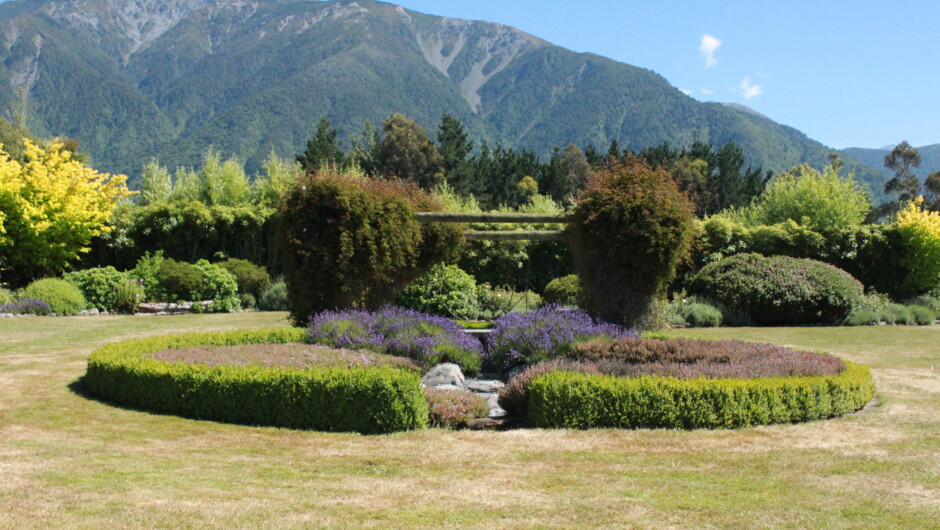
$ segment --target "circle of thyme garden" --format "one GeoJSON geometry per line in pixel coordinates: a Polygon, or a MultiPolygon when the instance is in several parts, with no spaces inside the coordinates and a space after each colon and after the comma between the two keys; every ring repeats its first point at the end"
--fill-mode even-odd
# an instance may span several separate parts
{"type": "MultiPolygon", "coordinates": [[[[165,336],[108,344],[91,353],[82,385],[94,396],[122,405],[200,419],[316,430],[379,433],[435,427],[670,428],[728,428],[831,418],[861,409],[874,397],[874,384],[868,368],[827,354],[756,343],[669,338],[649,331],[662,324],[661,297],[685,265],[696,233],[691,204],[669,175],[635,159],[609,166],[590,181],[568,215],[459,213],[441,197],[400,181],[372,179],[322,169],[303,176],[282,201],[276,235],[284,272],[283,298],[295,328],[165,336]],[[492,290],[482,297],[473,280],[453,265],[470,241],[526,241],[544,242],[557,253],[569,245],[576,275],[556,279],[544,290],[541,303],[492,290]],[[495,230],[509,223],[526,223],[527,229],[495,230]],[[514,311],[522,298],[525,311],[514,311]]],[[[715,309],[701,300],[720,300],[723,313],[758,324],[843,323],[866,297],[862,284],[845,271],[815,260],[744,253],[715,261],[696,272],[687,282],[692,303],[679,305],[689,320],[708,321],[715,309]]],[[[155,266],[174,288],[185,290],[190,279],[185,264],[164,260],[155,266]]],[[[236,282],[204,262],[202,279],[219,285],[236,282]]],[[[211,300],[201,310],[238,302],[211,300]]]]}

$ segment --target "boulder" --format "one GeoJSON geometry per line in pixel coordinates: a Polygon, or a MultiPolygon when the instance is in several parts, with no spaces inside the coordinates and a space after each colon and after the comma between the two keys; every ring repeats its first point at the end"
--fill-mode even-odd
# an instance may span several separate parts
{"type": "Polygon", "coordinates": [[[443,363],[435,366],[423,376],[421,381],[423,385],[430,387],[439,387],[445,385],[451,385],[461,390],[466,389],[464,376],[459,366],[453,363],[443,363]]]}

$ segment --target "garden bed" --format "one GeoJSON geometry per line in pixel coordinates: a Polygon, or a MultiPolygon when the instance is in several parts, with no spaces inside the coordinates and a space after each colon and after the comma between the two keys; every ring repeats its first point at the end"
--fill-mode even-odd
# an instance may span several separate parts
{"type": "MultiPolygon", "coordinates": [[[[383,433],[427,427],[428,410],[418,374],[415,370],[380,364],[383,356],[369,357],[373,364],[348,366],[350,358],[365,353],[337,352],[326,365],[301,367],[174,362],[160,359],[235,358],[243,361],[258,357],[263,349],[218,349],[222,346],[295,343],[303,339],[305,333],[300,328],[175,335],[108,344],[91,353],[83,384],[91,394],[116,403],[161,413],[177,414],[188,417],[254,425],[264,425],[327,431],[350,431],[364,433],[383,433]]],[[[304,356],[308,364],[314,355],[308,350],[304,356]]]]}
{"type": "MultiPolygon", "coordinates": [[[[628,339],[610,342],[583,344],[569,355],[570,364],[533,376],[526,393],[530,423],[540,427],[596,428],[732,428],[766,424],[805,421],[839,416],[862,408],[874,397],[874,384],[868,368],[825,354],[792,350],[781,346],[735,341],[708,341],[688,339],[628,339]]],[[[519,394],[510,381],[509,389],[519,394]]]]}

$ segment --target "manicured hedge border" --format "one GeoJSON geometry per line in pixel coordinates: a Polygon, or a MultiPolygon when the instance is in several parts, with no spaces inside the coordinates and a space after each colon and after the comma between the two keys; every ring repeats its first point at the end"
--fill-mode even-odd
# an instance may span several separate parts
{"type": "Polygon", "coordinates": [[[874,396],[874,384],[869,368],[845,360],[846,370],[835,376],[780,378],[682,380],[670,377],[621,378],[568,372],[553,372],[536,378],[530,385],[529,421],[537,427],[565,428],[733,428],[774,423],[797,422],[837,416],[863,408],[874,396]]]}
{"type": "Polygon", "coordinates": [[[418,374],[390,367],[316,368],[303,369],[250,366],[210,366],[187,363],[172,363],[143,356],[166,349],[206,345],[226,345],[303,342],[306,331],[298,328],[277,329],[172,335],[107,344],[91,353],[82,385],[94,396],[122,405],[194,418],[246,424],[333,431],[349,431],[371,434],[423,428],[428,425],[428,409],[418,374]]]}

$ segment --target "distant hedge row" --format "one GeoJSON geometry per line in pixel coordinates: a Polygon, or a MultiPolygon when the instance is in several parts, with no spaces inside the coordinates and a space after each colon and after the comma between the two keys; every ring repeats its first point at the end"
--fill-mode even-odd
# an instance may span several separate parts
{"type": "Polygon", "coordinates": [[[223,346],[245,344],[301,342],[305,337],[303,328],[175,335],[127,341],[105,345],[91,354],[83,383],[86,389],[95,396],[123,405],[194,418],[245,424],[371,434],[423,428],[428,424],[428,406],[417,374],[389,367],[356,367],[299,369],[250,366],[214,366],[160,361],[145,355],[166,349],[206,345],[223,346]]]}
{"type": "Polygon", "coordinates": [[[833,417],[861,409],[874,396],[874,384],[868,367],[845,361],[846,369],[835,376],[740,379],[702,379],[684,380],[668,377],[621,378],[560,371],[552,372],[533,379],[530,387],[529,421],[537,427],[571,428],[733,428],[775,423],[796,422],[833,417]]]}

